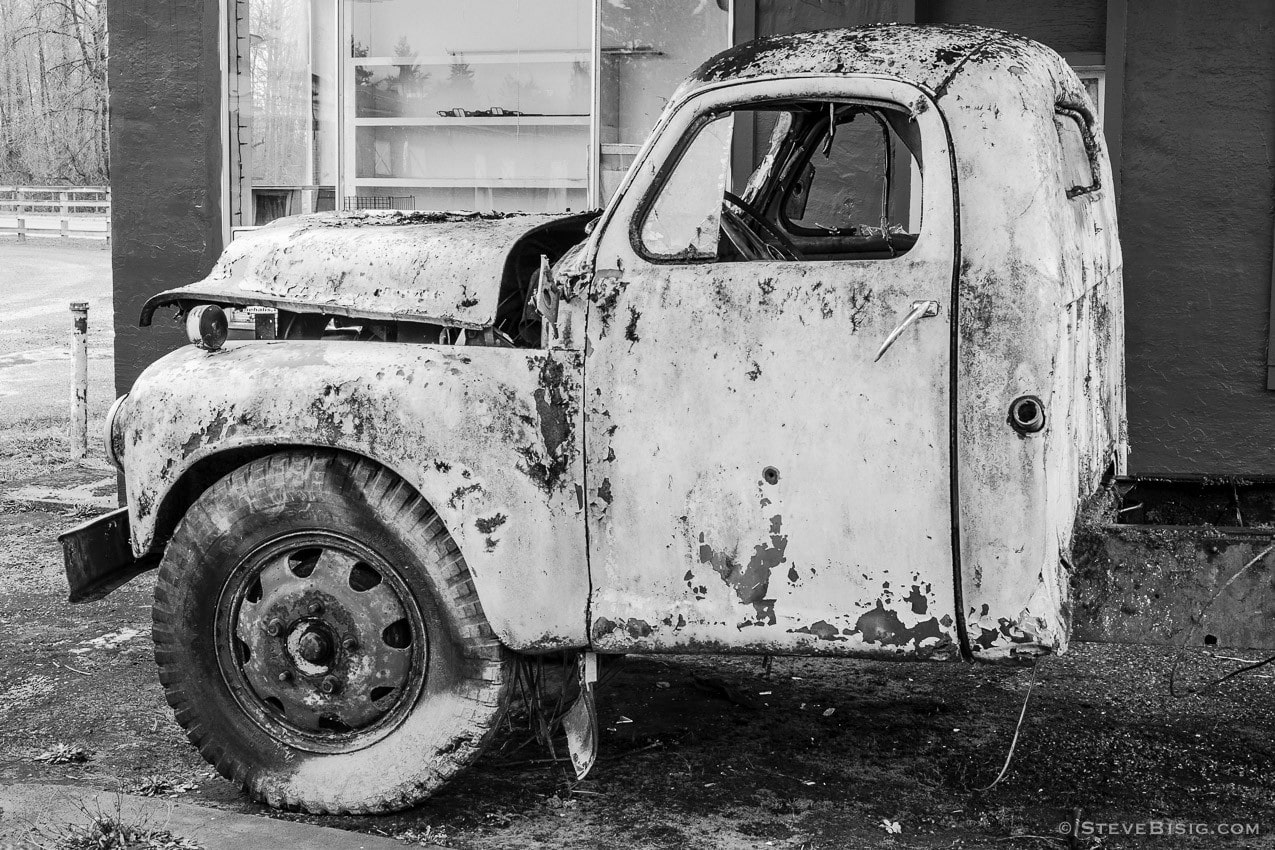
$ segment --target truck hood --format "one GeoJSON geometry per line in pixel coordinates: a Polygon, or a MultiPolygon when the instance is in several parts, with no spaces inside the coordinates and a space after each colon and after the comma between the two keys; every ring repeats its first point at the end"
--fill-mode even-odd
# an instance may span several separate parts
{"type": "Polygon", "coordinates": [[[519,241],[541,227],[571,215],[446,212],[357,211],[288,217],[239,236],[226,248],[209,275],[197,283],[165,291],[146,301],[139,324],[148,326],[157,307],[176,304],[183,310],[196,302],[240,306],[257,305],[303,313],[319,313],[380,320],[405,320],[480,330],[493,324],[508,257],[519,241]]]}

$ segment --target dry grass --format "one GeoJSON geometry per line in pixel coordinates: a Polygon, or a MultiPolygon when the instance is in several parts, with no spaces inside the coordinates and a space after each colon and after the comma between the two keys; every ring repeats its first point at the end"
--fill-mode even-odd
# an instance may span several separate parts
{"type": "Polygon", "coordinates": [[[125,824],[109,816],[98,816],[88,825],[68,825],[65,832],[56,838],[56,842],[51,846],[52,850],[202,850],[202,846],[188,839],[176,836],[167,830],[157,829],[142,825],[125,824]]]}
{"type": "Polygon", "coordinates": [[[90,420],[88,426],[88,458],[83,461],[72,457],[68,425],[65,419],[58,417],[39,417],[6,424],[0,431],[0,485],[14,481],[28,479],[43,473],[86,462],[95,467],[105,465],[102,432],[102,419],[90,420]]]}
{"type": "Polygon", "coordinates": [[[193,840],[176,835],[169,830],[151,823],[146,816],[126,817],[123,811],[123,799],[116,794],[115,805],[108,811],[103,812],[99,801],[94,812],[82,806],[80,810],[89,820],[83,824],[68,824],[53,833],[45,832],[45,840],[38,845],[46,850],[203,850],[203,846],[193,840]]]}

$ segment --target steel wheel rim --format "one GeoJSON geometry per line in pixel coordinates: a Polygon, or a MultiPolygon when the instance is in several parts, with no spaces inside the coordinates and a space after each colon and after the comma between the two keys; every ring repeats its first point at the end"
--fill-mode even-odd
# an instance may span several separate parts
{"type": "Polygon", "coordinates": [[[341,533],[315,530],[286,535],[260,545],[236,565],[224,586],[216,609],[215,640],[218,662],[229,689],[244,712],[271,737],[300,749],[321,752],[348,752],[366,747],[386,736],[406,718],[424,690],[429,650],[423,615],[400,570],[377,552],[341,533]]]}

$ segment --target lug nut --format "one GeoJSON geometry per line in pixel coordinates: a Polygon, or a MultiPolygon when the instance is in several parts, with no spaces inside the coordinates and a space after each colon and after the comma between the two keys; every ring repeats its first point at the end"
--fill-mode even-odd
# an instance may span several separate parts
{"type": "Polygon", "coordinates": [[[291,681],[292,677],[291,673],[287,671],[284,671],[279,673],[277,677],[279,682],[286,682],[291,681]]]}
{"type": "Polygon", "coordinates": [[[320,690],[325,694],[332,695],[339,689],[339,683],[333,676],[327,676],[322,681],[320,685],[320,690]]]}
{"type": "Polygon", "coordinates": [[[282,623],[277,619],[271,619],[264,624],[264,631],[271,636],[278,636],[282,629],[282,623]]]}
{"type": "Polygon", "coordinates": [[[357,650],[358,646],[357,642],[352,638],[347,638],[342,641],[342,646],[347,652],[352,653],[357,650]]]}
{"type": "Polygon", "coordinates": [[[322,613],[322,607],[319,603],[315,602],[310,604],[308,608],[309,615],[316,616],[322,613]]]}

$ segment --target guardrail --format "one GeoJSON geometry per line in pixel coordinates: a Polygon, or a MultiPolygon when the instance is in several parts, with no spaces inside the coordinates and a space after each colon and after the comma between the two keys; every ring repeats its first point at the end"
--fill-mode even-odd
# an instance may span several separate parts
{"type": "Polygon", "coordinates": [[[0,235],[16,235],[19,240],[25,240],[28,236],[69,238],[110,239],[110,216],[111,208],[109,188],[104,186],[0,186],[0,235]]]}

